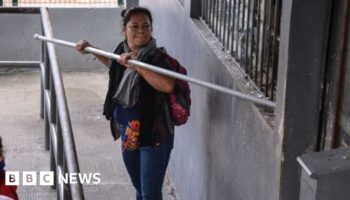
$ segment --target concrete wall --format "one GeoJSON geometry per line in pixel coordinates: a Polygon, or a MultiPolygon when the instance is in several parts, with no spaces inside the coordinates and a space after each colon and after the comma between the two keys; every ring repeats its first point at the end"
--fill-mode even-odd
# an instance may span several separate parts
{"type": "MultiPolygon", "coordinates": [[[[271,200],[278,199],[279,185],[279,154],[275,154],[278,138],[255,106],[250,103],[225,94],[205,89],[195,85],[191,85],[192,93],[192,99],[191,118],[187,124],[176,129],[175,147],[171,156],[170,171],[178,193],[181,200],[197,199],[204,200],[212,200],[216,199],[225,200],[240,199],[251,200],[271,200]]],[[[241,78],[234,63],[225,61],[226,65],[217,57],[225,56],[215,53],[219,50],[210,48],[215,41],[207,38],[208,32],[199,21],[189,19],[189,1],[185,1],[184,7],[176,0],[165,1],[159,0],[149,1],[140,1],[140,5],[150,8],[154,15],[154,33],[159,45],[167,48],[168,52],[176,57],[188,70],[190,76],[232,88],[241,88],[241,84],[237,77],[241,78]]]]}
{"type": "Polygon", "coordinates": [[[0,26],[2,27],[0,30],[0,60],[18,61],[27,60],[40,60],[40,43],[33,39],[33,35],[36,33],[41,33],[40,24],[40,16],[32,14],[23,14],[19,15],[15,14],[0,14],[0,26]]]}
{"type": "MultiPolygon", "coordinates": [[[[111,51],[116,43],[120,41],[122,37],[121,30],[121,20],[120,13],[121,9],[117,8],[96,8],[92,9],[86,8],[51,8],[49,12],[53,33],[56,38],[73,42],[77,42],[82,39],[89,40],[95,46],[105,50],[111,51]]],[[[36,32],[41,34],[41,29],[40,25],[41,21],[40,15],[36,14],[1,14],[0,21],[0,27],[7,27],[0,29],[0,60],[40,60],[40,42],[32,38],[36,32]]],[[[73,49],[65,47],[57,46],[56,50],[60,66],[66,70],[80,70],[84,71],[93,69],[104,70],[102,66],[98,61],[94,60],[92,55],[81,55],[73,49]]]]}

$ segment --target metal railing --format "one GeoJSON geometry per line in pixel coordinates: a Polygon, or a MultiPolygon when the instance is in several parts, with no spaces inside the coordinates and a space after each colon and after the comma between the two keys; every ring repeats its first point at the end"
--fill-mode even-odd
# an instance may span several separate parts
{"type": "MultiPolygon", "coordinates": [[[[45,136],[46,143],[45,147],[50,149],[50,154],[51,170],[55,172],[56,176],[55,186],[57,187],[58,195],[59,199],[75,199],[80,200],[84,199],[83,188],[79,181],[75,184],[66,184],[58,182],[60,176],[64,177],[66,173],[70,174],[79,173],[79,166],[76,151],[72,128],[67,102],[61,73],[57,59],[55,49],[53,44],[49,44],[42,42],[41,60],[42,64],[41,65],[43,85],[42,91],[42,102],[44,106],[45,136]]],[[[42,23],[43,34],[49,37],[53,37],[49,16],[47,8],[41,8],[40,10],[42,23]]]]}
{"type": "MultiPolygon", "coordinates": [[[[226,94],[232,95],[242,99],[248,100],[258,104],[274,108],[276,106],[275,102],[244,93],[211,83],[193,78],[189,77],[185,75],[168,70],[149,64],[145,63],[135,60],[128,60],[128,64],[132,64],[140,67],[148,69],[155,72],[175,78],[186,81],[218,91],[222,92],[226,94]]],[[[44,37],[35,33],[34,38],[44,41],[61,45],[73,48],[75,48],[76,44],[71,42],[66,41],[53,38],[44,37]]],[[[120,57],[119,55],[98,49],[91,47],[86,47],[84,51],[88,52],[107,57],[113,59],[119,59],[120,57]]]]}
{"type": "MultiPolygon", "coordinates": [[[[57,59],[55,49],[53,44],[47,44],[43,41],[41,44],[41,61],[0,61],[0,67],[27,67],[40,69],[41,81],[40,80],[41,94],[40,115],[44,120],[45,145],[45,149],[50,151],[50,170],[54,172],[55,178],[54,186],[53,187],[57,189],[57,199],[67,199],[82,200],[84,199],[83,188],[80,182],[72,184],[59,183],[58,181],[60,176],[65,177],[65,174],[79,174],[79,167],[74,140],[71,122],[61,73],[57,59]]],[[[0,8],[0,13],[38,14],[41,13],[42,30],[43,34],[49,37],[53,37],[49,16],[48,12],[46,8],[0,8]]]]}
{"type": "Polygon", "coordinates": [[[222,44],[224,48],[241,66],[245,71],[247,75],[264,94],[272,100],[275,100],[276,93],[279,38],[280,27],[281,7],[282,0],[203,0],[201,6],[201,17],[219,40],[222,44]]]}

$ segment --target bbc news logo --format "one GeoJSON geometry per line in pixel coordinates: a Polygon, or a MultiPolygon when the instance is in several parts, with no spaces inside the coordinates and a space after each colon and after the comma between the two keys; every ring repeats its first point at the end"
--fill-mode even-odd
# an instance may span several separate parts
{"type": "MultiPolygon", "coordinates": [[[[42,171],[38,172],[34,171],[24,171],[21,173],[18,171],[6,171],[5,182],[6,185],[15,185],[17,186],[21,184],[23,185],[32,186],[37,185],[50,186],[54,186],[54,171],[42,171]]],[[[101,182],[100,173],[67,173],[63,174],[58,174],[58,183],[60,184],[64,183],[65,184],[79,184],[77,183],[86,184],[100,184],[101,182]]]]}

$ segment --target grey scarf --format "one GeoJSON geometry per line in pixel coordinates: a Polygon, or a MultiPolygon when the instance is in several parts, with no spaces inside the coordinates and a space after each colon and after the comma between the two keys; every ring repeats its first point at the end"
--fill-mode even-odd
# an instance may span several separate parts
{"type": "MultiPolygon", "coordinates": [[[[117,89],[116,93],[113,98],[121,105],[125,107],[130,108],[134,107],[137,103],[139,99],[140,91],[140,75],[134,70],[130,68],[125,69],[125,70],[122,78],[117,89]]],[[[155,51],[157,46],[156,44],[156,40],[152,37],[151,39],[146,46],[142,47],[138,52],[135,58],[139,61],[145,61],[146,58],[150,55],[154,54],[155,51]]],[[[130,52],[130,50],[125,40],[124,43],[124,48],[125,52],[130,52]]]]}

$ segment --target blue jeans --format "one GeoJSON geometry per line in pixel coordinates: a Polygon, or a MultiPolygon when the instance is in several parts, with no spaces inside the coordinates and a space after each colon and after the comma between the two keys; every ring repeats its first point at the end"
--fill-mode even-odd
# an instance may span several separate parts
{"type": "MultiPolygon", "coordinates": [[[[173,145],[173,141],[174,137],[172,135],[167,142],[154,147],[152,146],[143,146],[139,147],[139,149],[132,151],[125,149],[122,154],[124,163],[131,179],[132,183],[136,190],[136,200],[162,200],[162,187],[170,155],[173,145]]],[[[126,125],[120,125],[120,131],[122,134],[122,139],[125,132],[126,125]]]]}

